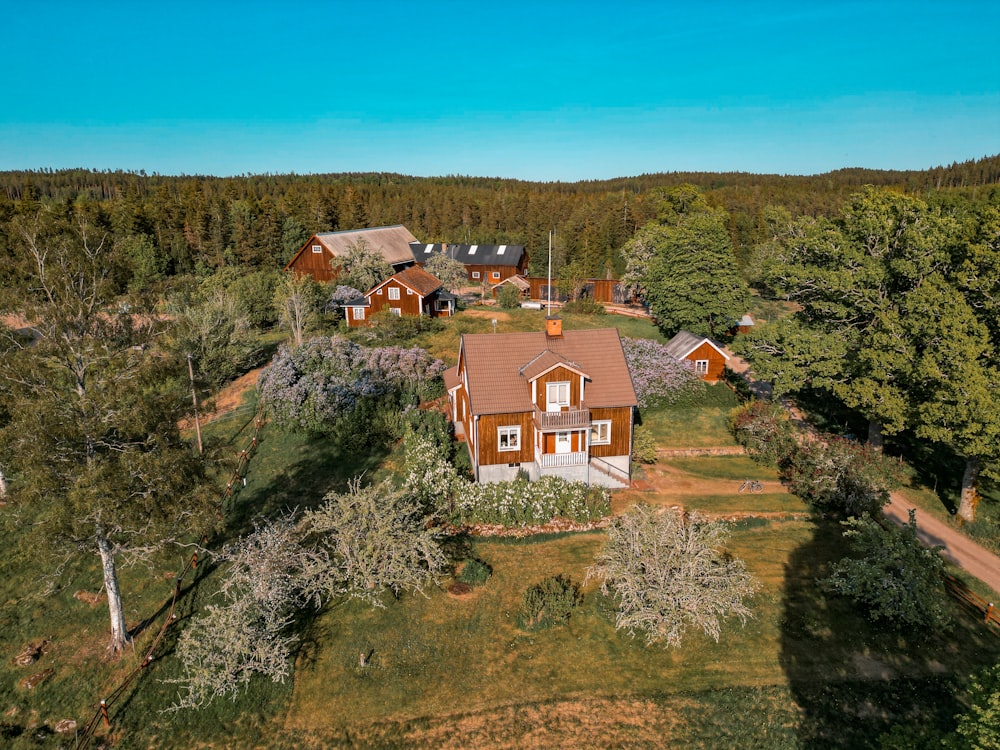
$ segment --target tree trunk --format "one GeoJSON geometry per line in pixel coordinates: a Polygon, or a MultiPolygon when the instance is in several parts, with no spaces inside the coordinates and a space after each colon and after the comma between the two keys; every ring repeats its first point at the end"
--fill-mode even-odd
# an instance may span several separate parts
{"type": "Polygon", "coordinates": [[[975,522],[976,507],[979,499],[977,491],[978,479],[981,466],[981,459],[975,456],[967,457],[966,465],[962,480],[960,505],[957,512],[959,517],[966,522],[975,522]]]}
{"type": "Polygon", "coordinates": [[[108,652],[113,655],[120,654],[131,640],[126,627],[114,556],[110,543],[100,528],[97,533],[97,543],[102,562],[105,589],[107,594],[111,626],[111,639],[108,645],[108,652]]]}
{"type": "Polygon", "coordinates": [[[869,446],[874,450],[880,453],[883,451],[884,442],[881,423],[876,420],[869,420],[867,441],[869,446]]]}
{"type": "Polygon", "coordinates": [[[3,472],[2,466],[0,469],[0,502],[7,497],[8,487],[6,478],[3,472]]]}

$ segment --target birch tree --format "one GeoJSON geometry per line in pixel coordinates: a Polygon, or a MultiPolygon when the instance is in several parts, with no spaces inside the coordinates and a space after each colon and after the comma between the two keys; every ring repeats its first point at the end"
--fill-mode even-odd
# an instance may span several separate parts
{"type": "Polygon", "coordinates": [[[120,295],[127,276],[110,242],[79,207],[59,217],[41,213],[17,225],[24,266],[19,268],[14,296],[19,313],[31,324],[32,340],[10,338],[0,361],[0,379],[11,395],[10,421],[0,429],[0,461],[11,476],[9,495],[23,510],[33,542],[29,548],[53,553],[63,560],[96,553],[100,560],[110,619],[109,651],[119,653],[130,640],[118,575],[119,564],[142,562],[173,539],[188,538],[206,526],[211,504],[202,489],[203,466],[176,428],[184,400],[177,364],[152,349],[163,324],[135,297],[126,302],[120,295]]]}

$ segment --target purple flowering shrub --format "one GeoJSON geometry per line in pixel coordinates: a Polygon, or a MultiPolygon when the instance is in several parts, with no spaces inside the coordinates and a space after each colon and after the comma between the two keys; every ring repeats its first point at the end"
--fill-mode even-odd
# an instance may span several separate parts
{"type": "Polygon", "coordinates": [[[275,422],[286,427],[322,433],[342,417],[351,415],[358,407],[362,400],[400,393],[418,393],[429,388],[431,382],[438,378],[445,368],[443,363],[418,348],[387,347],[383,349],[367,348],[338,336],[311,339],[295,350],[282,345],[269,368],[261,376],[258,386],[262,402],[275,422]]]}
{"type": "Polygon", "coordinates": [[[694,372],[692,363],[679,361],[669,354],[664,345],[649,339],[622,338],[622,344],[640,409],[664,405],[671,405],[687,399],[692,399],[704,393],[706,387],[704,383],[694,372]]]}

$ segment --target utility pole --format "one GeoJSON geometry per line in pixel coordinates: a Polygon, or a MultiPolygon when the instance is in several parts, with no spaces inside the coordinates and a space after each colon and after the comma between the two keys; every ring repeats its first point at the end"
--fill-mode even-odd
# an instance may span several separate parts
{"type": "Polygon", "coordinates": [[[187,358],[192,395],[198,449],[199,455],[203,455],[203,448],[198,411],[198,407],[191,355],[187,353],[187,358]]]}

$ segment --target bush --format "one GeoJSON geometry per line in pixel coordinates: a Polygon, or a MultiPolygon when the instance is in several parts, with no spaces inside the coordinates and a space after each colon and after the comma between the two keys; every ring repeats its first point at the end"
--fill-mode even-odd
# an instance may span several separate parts
{"type": "Polygon", "coordinates": [[[917,537],[915,511],[911,510],[908,523],[901,527],[890,524],[883,525],[867,514],[843,522],[844,534],[850,541],[853,552],[859,557],[841,560],[833,565],[831,575],[823,582],[828,589],[849,597],[866,608],[869,618],[876,622],[885,621],[894,629],[915,631],[936,630],[947,625],[950,619],[944,604],[944,594],[941,577],[945,566],[943,558],[938,554],[940,547],[926,548],[917,537]]]}
{"type": "Polygon", "coordinates": [[[458,577],[458,580],[471,586],[480,586],[486,583],[486,582],[492,574],[492,568],[484,562],[476,558],[471,558],[466,560],[458,577]]]}
{"type": "Polygon", "coordinates": [[[513,309],[519,307],[521,299],[521,293],[519,289],[512,284],[507,283],[501,285],[497,292],[497,300],[500,307],[504,309],[513,309]]]}
{"type": "Polygon", "coordinates": [[[774,402],[760,401],[755,400],[733,410],[729,417],[729,425],[737,442],[744,446],[752,457],[759,462],[780,467],[786,465],[797,447],[794,430],[786,410],[774,402]]]}
{"type": "Polygon", "coordinates": [[[467,483],[460,485],[450,515],[455,524],[498,524],[506,526],[522,526],[547,523],[557,517],[579,522],[593,521],[610,514],[610,496],[606,488],[590,487],[580,482],[571,482],[556,476],[546,476],[534,482],[521,479],[507,482],[467,483]]]}
{"type": "Polygon", "coordinates": [[[651,432],[646,428],[642,426],[636,426],[633,433],[632,460],[638,462],[646,464],[654,464],[657,459],[657,448],[655,440],[651,432]]]}
{"type": "Polygon", "coordinates": [[[562,312],[582,314],[602,315],[606,314],[606,309],[601,303],[588,299],[577,299],[563,304],[562,312]]]}
{"type": "Polygon", "coordinates": [[[682,363],[669,354],[665,346],[649,339],[622,338],[622,345],[640,408],[649,408],[661,405],[675,405],[684,400],[691,400],[703,394],[707,385],[694,373],[692,363],[682,363]]]}
{"type": "Polygon", "coordinates": [[[859,516],[866,513],[876,516],[890,499],[890,492],[901,484],[905,476],[905,468],[901,462],[887,457],[865,445],[846,439],[828,437],[824,440],[806,441],[791,455],[785,472],[794,493],[818,509],[830,511],[848,516],[859,516]]]}
{"type": "Polygon", "coordinates": [[[519,625],[526,629],[541,629],[565,622],[571,616],[573,609],[584,601],[578,585],[573,583],[569,578],[560,574],[543,580],[526,590],[522,598],[522,603],[518,615],[519,625]]]}

